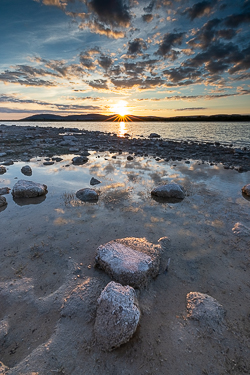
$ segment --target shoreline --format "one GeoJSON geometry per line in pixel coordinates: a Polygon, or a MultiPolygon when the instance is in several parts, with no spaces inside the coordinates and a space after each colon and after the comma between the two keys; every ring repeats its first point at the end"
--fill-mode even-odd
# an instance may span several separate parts
{"type": "Polygon", "coordinates": [[[31,158],[36,156],[51,157],[58,155],[74,154],[79,155],[87,151],[93,151],[117,153],[127,152],[135,156],[151,156],[158,161],[163,159],[166,161],[196,160],[213,165],[218,163],[222,163],[225,169],[234,169],[240,172],[246,172],[250,170],[250,150],[246,148],[235,148],[232,143],[230,148],[217,142],[200,143],[202,142],[175,141],[165,140],[159,136],[144,138],[132,138],[128,135],[124,137],[120,137],[115,134],[96,131],[81,130],[76,128],[59,128],[49,127],[6,125],[1,124],[0,127],[0,164],[9,165],[15,161],[23,161],[28,162],[31,158]]]}

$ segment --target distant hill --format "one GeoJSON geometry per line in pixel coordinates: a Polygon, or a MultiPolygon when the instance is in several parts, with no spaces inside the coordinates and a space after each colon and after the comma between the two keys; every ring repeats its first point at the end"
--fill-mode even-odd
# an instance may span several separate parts
{"type": "MultiPolygon", "coordinates": [[[[190,121],[222,121],[250,121],[250,115],[241,115],[237,114],[229,115],[222,114],[218,115],[205,116],[201,115],[193,116],[182,116],[170,117],[144,116],[132,116],[128,115],[125,117],[129,117],[133,122],[142,121],[174,121],[178,122],[183,121],[181,122],[190,121]]],[[[81,121],[114,121],[115,115],[108,116],[99,114],[90,114],[61,116],[57,115],[49,114],[38,114],[19,120],[20,121],[81,121]]]]}

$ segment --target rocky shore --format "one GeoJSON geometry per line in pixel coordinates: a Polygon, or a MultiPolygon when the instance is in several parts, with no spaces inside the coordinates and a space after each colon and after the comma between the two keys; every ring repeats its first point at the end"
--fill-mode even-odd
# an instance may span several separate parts
{"type": "Polygon", "coordinates": [[[41,156],[51,158],[56,155],[70,154],[85,155],[89,151],[108,151],[112,153],[117,153],[128,152],[132,155],[137,156],[151,156],[158,160],[163,159],[167,161],[184,160],[188,161],[189,159],[198,160],[212,164],[222,163],[225,169],[235,169],[242,173],[250,170],[250,150],[246,148],[234,148],[232,143],[229,147],[216,142],[214,143],[199,143],[184,141],[180,142],[165,140],[156,134],[152,134],[150,138],[132,138],[126,133],[124,137],[120,137],[115,134],[96,131],[92,131],[80,130],[76,128],[66,128],[62,127],[58,128],[49,127],[5,125],[1,123],[0,128],[0,164],[11,164],[16,160],[26,161],[35,156],[41,156]]]}

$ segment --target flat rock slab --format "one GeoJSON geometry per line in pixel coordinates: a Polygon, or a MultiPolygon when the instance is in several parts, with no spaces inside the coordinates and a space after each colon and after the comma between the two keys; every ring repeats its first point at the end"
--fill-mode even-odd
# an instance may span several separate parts
{"type": "Polygon", "coordinates": [[[242,189],[242,192],[248,196],[250,196],[250,184],[245,185],[242,189]]]}
{"type": "Polygon", "coordinates": [[[225,312],[221,304],[219,304],[217,300],[210,296],[209,295],[197,292],[189,292],[186,297],[187,303],[187,317],[204,323],[210,325],[208,326],[213,326],[214,324],[218,324],[222,322],[225,315],[225,312]]]}
{"type": "Polygon", "coordinates": [[[76,197],[81,200],[85,202],[90,201],[97,201],[99,196],[97,192],[93,189],[85,188],[83,189],[81,189],[76,192],[76,197]]]}
{"type": "Polygon", "coordinates": [[[151,192],[152,195],[163,198],[169,198],[184,199],[185,195],[185,194],[181,186],[175,183],[171,183],[164,185],[160,185],[154,188],[151,192]]]}
{"type": "Polygon", "coordinates": [[[37,183],[30,181],[23,180],[19,180],[14,186],[12,190],[12,194],[14,198],[31,198],[41,196],[46,194],[47,192],[47,186],[44,184],[37,183]]]}
{"type": "Polygon", "coordinates": [[[160,251],[161,247],[158,245],[154,245],[143,238],[135,238],[131,237],[122,239],[114,240],[98,247],[95,259],[96,264],[108,274],[112,278],[123,285],[129,285],[138,288],[145,286],[151,278],[158,276],[160,265],[160,251]]]}
{"type": "Polygon", "coordinates": [[[122,285],[112,281],[105,288],[102,292],[98,300],[98,304],[94,330],[97,344],[104,350],[110,351],[129,341],[137,329],[140,317],[140,311],[138,307],[135,290],[129,286],[122,286],[122,285]]]}

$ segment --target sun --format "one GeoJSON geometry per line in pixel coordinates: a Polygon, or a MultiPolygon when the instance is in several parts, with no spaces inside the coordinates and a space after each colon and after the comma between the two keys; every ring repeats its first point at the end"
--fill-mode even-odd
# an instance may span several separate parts
{"type": "Polygon", "coordinates": [[[114,107],[116,113],[122,117],[126,116],[128,114],[127,107],[127,102],[124,100],[120,100],[114,107]]]}

